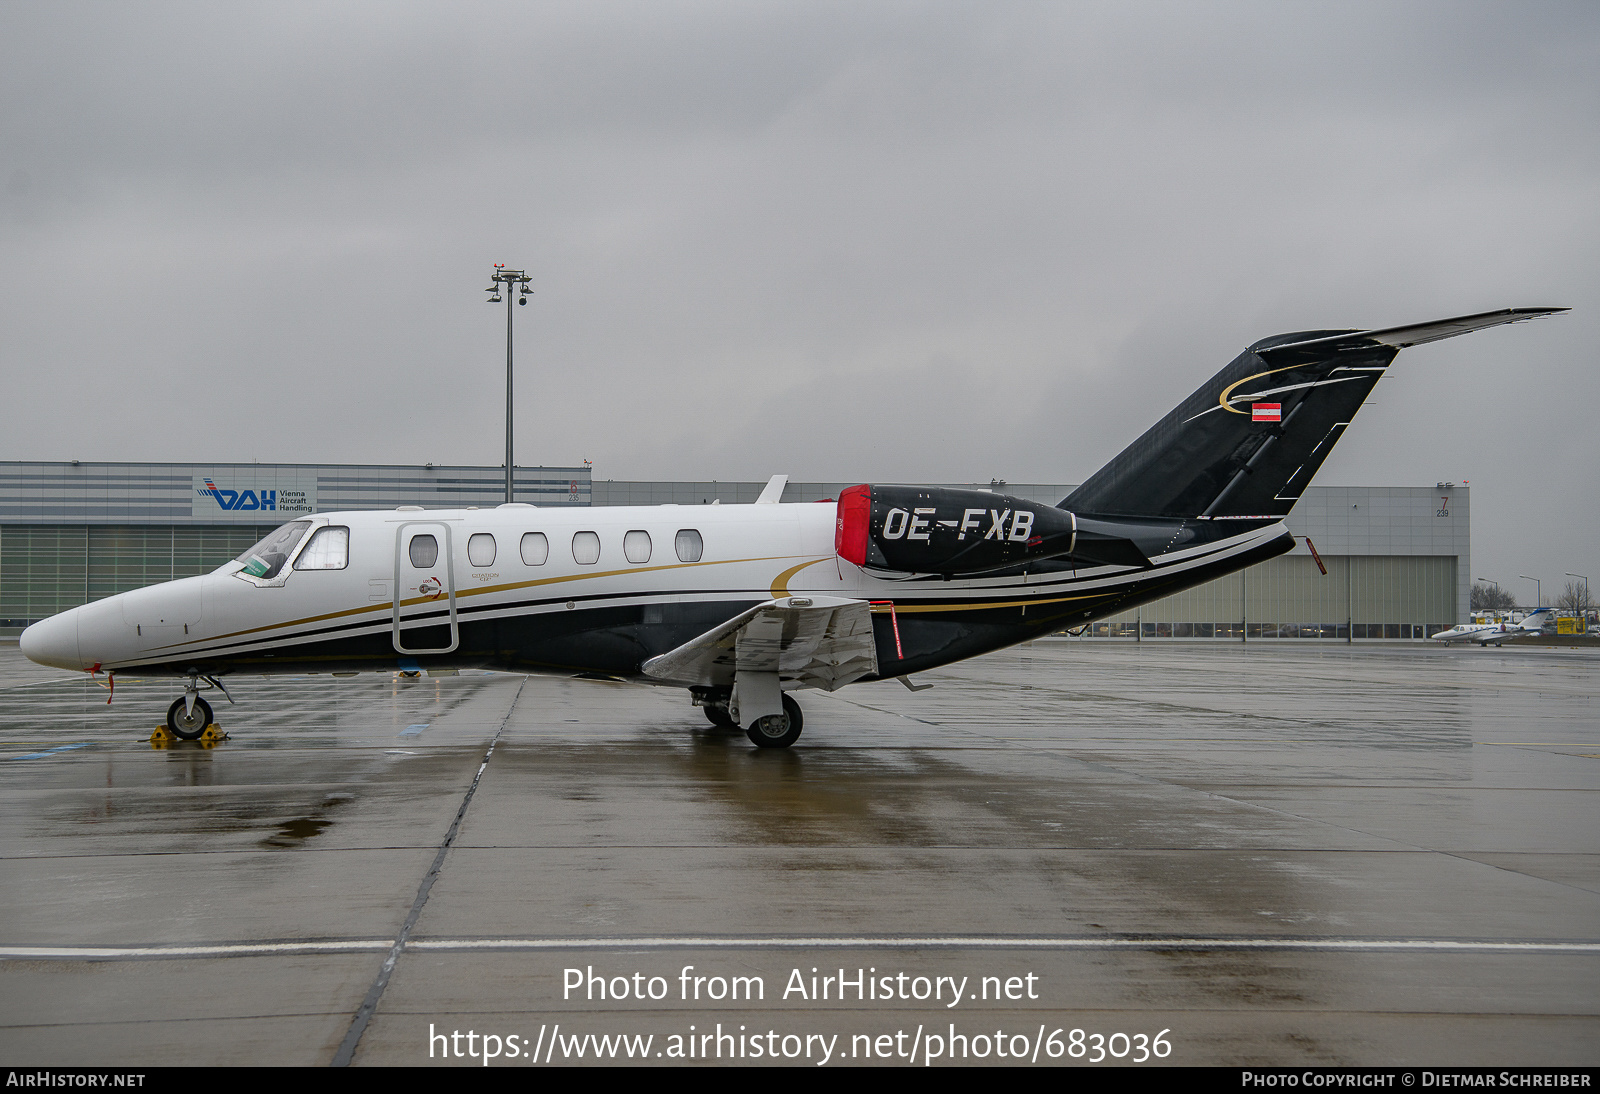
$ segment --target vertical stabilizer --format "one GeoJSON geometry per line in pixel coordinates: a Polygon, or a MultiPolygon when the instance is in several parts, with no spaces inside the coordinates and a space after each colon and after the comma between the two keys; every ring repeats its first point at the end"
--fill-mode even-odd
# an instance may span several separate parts
{"type": "Polygon", "coordinates": [[[1285,517],[1401,348],[1567,310],[1546,307],[1504,310],[1410,326],[1363,331],[1311,331],[1281,335],[1256,342],[1063,501],[1060,506],[1078,513],[1221,519],[1257,517],[1285,517]]]}

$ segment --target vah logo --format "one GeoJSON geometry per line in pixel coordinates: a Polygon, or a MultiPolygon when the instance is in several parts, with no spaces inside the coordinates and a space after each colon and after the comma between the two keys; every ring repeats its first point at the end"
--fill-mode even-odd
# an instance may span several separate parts
{"type": "Polygon", "coordinates": [[[276,510],[277,490],[260,490],[259,495],[253,490],[238,491],[220,488],[209,478],[205,478],[205,488],[197,488],[197,493],[214,498],[223,510],[276,510]]]}

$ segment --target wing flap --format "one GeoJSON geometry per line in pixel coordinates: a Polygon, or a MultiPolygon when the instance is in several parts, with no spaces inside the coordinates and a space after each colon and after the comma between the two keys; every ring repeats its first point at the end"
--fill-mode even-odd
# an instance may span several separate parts
{"type": "Polygon", "coordinates": [[[670,651],[646,661],[641,670],[651,677],[687,685],[730,686],[739,672],[776,672],[782,682],[794,687],[815,687],[830,691],[877,671],[878,666],[870,607],[866,601],[817,596],[780,598],[757,606],[670,651]]]}

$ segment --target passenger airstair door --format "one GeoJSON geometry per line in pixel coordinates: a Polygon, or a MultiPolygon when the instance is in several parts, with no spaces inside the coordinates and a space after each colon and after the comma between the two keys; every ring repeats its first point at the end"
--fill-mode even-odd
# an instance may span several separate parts
{"type": "Polygon", "coordinates": [[[404,654],[442,654],[454,651],[459,643],[456,596],[453,575],[453,539],[450,525],[442,522],[413,521],[400,524],[396,533],[392,633],[394,650],[404,654]]]}

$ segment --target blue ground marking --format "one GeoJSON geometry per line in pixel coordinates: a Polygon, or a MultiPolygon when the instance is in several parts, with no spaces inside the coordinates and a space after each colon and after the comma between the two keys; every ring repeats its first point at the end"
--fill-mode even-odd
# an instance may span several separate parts
{"type": "Polygon", "coordinates": [[[402,737],[415,736],[421,735],[419,734],[429,727],[430,723],[418,724],[410,725],[398,735],[402,737]]]}
{"type": "Polygon", "coordinates": [[[12,760],[44,758],[62,752],[88,747],[91,742],[84,742],[74,744],[58,746],[41,752],[16,756],[7,758],[12,760]]]}

